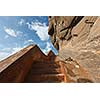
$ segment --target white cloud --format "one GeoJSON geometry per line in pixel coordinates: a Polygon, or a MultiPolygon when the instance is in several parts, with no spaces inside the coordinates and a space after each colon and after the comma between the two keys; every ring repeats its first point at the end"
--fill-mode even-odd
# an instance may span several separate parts
{"type": "Polygon", "coordinates": [[[13,37],[17,37],[17,35],[15,31],[13,29],[4,27],[4,31],[9,35],[13,37]]]}
{"type": "Polygon", "coordinates": [[[4,48],[0,51],[6,52],[10,52],[11,50],[12,49],[7,47],[5,48],[4,48]]]}
{"type": "Polygon", "coordinates": [[[46,50],[49,51],[51,50],[51,45],[48,41],[46,45],[46,50]]]}
{"type": "Polygon", "coordinates": [[[19,35],[23,33],[24,32],[19,31],[16,31],[16,34],[19,35]]]}
{"type": "Polygon", "coordinates": [[[15,47],[13,48],[3,48],[0,52],[0,61],[4,59],[17,52],[21,50],[23,48],[19,47],[15,47]]]}
{"type": "Polygon", "coordinates": [[[52,49],[51,46],[50,42],[47,42],[46,45],[45,49],[42,49],[42,50],[45,54],[49,54],[47,53],[52,49]]]}
{"type": "Polygon", "coordinates": [[[32,44],[30,43],[34,44],[35,42],[31,39],[27,40],[23,43],[26,45],[27,44],[32,44]]]}
{"type": "Polygon", "coordinates": [[[9,38],[8,34],[7,36],[6,34],[4,38],[6,39],[9,38]]]}
{"type": "Polygon", "coordinates": [[[2,60],[8,57],[9,55],[9,53],[7,52],[0,51],[0,60],[2,60]]]}
{"type": "Polygon", "coordinates": [[[31,30],[35,30],[37,35],[38,35],[40,39],[44,41],[49,39],[48,30],[48,25],[47,27],[45,23],[43,23],[43,24],[39,22],[31,22],[31,24],[29,23],[25,23],[27,24],[29,29],[31,30]]]}
{"type": "Polygon", "coordinates": [[[5,34],[5,39],[9,37],[9,36],[16,37],[24,32],[18,31],[14,31],[13,29],[4,27],[4,31],[8,34],[6,36],[5,34]]]}
{"type": "Polygon", "coordinates": [[[28,42],[35,42],[31,39],[29,40],[26,41],[28,42]]]}
{"type": "Polygon", "coordinates": [[[17,23],[21,26],[25,23],[25,20],[23,19],[19,19],[21,20],[17,23]]]}
{"type": "Polygon", "coordinates": [[[13,54],[21,50],[23,48],[19,47],[15,47],[13,48],[12,49],[12,54],[13,54]]]}

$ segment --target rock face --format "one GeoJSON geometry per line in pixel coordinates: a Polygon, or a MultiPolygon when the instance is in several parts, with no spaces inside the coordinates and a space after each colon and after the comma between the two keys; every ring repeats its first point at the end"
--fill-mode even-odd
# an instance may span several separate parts
{"type": "MultiPolygon", "coordinates": [[[[66,63],[67,69],[66,67],[67,72],[68,72],[68,64],[74,64],[76,67],[76,69],[81,68],[87,71],[86,72],[88,73],[89,77],[81,73],[81,77],[80,74],[79,76],[77,72],[73,67],[73,71],[72,68],[71,71],[69,73],[71,73],[70,77],[74,80],[77,80],[77,82],[85,82],[83,81],[92,82],[100,82],[100,17],[96,16],[49,16],[48,18],[49,22],[49,26],[48,33],[50,36],[52,42],[55,47],[58,51],[59,52],[58,56],[59,60],[60,60],[66,63]],[[76,61],[76,65],[75,63],[76,61]]],[[[69,67],[70,68],[72,67],[69,67]]]]}

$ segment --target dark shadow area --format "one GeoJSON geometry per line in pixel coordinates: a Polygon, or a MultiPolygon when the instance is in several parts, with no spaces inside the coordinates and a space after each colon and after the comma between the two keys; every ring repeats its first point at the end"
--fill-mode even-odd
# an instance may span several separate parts
{"type": "Polygon", "coordinates": [[[70,28],[72,28],[78,24],[82,19],[84,16],[75,16],[72,21],[70,25],[67,27],[63,28],[60,32],[70,28]]]}
{"type": "Polygon", "coordinates": [[[48,30],[48,34],[52,36],[54,33],[54,28],[53,24],[52,24],[49,31],[48,30]]]}

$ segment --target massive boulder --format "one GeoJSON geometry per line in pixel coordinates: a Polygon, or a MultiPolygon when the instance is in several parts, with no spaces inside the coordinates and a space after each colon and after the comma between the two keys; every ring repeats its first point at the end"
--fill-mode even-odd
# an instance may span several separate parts
{"type": "MultiPolygon", "coordinates": [[[[50,35],[51,41],[56,49],[57,49],[59,53],[58,56],[59,59],[65,62],[70,60],[72,61],[76,61],[82,68],[86,70],[92,79],[93,82],[100,82],[100,17],[96,16],[49,16],[48,18],[49,22],[49,26],[48,33],[50,35]]],[[[78,81],[84,81],[82,76],[81,76],[78,81]]]]}

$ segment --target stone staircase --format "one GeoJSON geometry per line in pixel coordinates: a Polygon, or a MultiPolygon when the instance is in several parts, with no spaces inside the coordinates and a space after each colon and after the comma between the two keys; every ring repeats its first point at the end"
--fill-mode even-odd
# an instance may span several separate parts
{"type": "Polygon", "coordinates": [[[54,55],[52,51],[49,52],[47,56],[42,53],[38,46],[34,45],[31,45],[27,47],[14,54],[6,59],[1,61],[0,64],[0,83],[73,83],[90,82],[94,82],[93,78],[92,80],[91,77],[91,76],[84,67],[85,66],[81,66],[77,61],[72,59],[73,58],[67,59],[66,57],[65,61],[59,58],[55,55],[54,55]]]}
{"type": "Polygon", "coordinates": [[[65,71],[64,72],[64,67],[60,65],[60,64],[59,60],[56,60],[55,62],[56,56],[51,50],[48,54],[49,55],[44,55],[37,45],[30,45],[16,53],[4,60],[0,62],[0,83],[55,83],[66,82],[66,74],[64,73],[65,71]]]}
{"type": "Polygon", "coordinates": [[[59,65],[59,62],[45,61],[36,61],[35,63],[34,61],[32,67],[26,77],[24,82],[27,83],[53,83],[66,82],[66,76],[65,76],[63,68],[59,65]]]}

